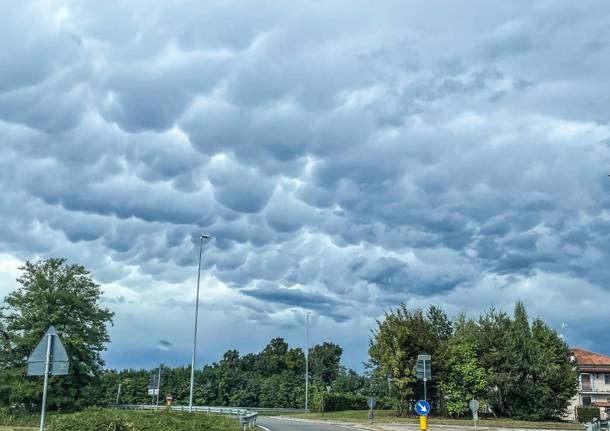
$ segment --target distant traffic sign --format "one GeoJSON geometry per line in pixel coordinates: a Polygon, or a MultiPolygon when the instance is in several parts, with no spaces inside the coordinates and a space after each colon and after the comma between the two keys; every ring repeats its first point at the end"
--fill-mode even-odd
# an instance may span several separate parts
{"type": "Polygon", "coordinates": [[[431,355],[418,355],[416,366],[416,378],[421,380],[428,381],[432,380],[431,371],[431,355]]]}
{"type": "Polygon", "coordinates": [[[415,405],[415,409],[419,416],[426,416],[429,414],[430,410],[430,405],[427,401],[423,400],[419,400],[415,405]]]}
{"type": "Polygon", "coordinates": [[[370,409],[371,409],[375,408],[376,404],[376,399],[373,397],[369,397],[367,401],[367,404],[370,409]]]}
{"type": "Polygon", "coordinates": [[[469,407],[472,412],[477,412],[480,406],[480,402],[478,400],[474,399],[472,399],[469,403],[469,407]]]}
{"type": "Polygon", "coordinates": [[[478,411],[480,406],[480,402],[476,399],[472,399],[469,403],[469,407],[472,413],[473,419],[475,426],[476,427],[478,420],[478,411]]]}

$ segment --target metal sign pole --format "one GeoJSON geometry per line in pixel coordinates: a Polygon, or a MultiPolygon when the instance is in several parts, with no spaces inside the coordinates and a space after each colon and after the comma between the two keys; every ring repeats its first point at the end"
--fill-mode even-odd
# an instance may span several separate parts
{"type": "Polygon", "coordinates": [[[119,383],[117,394],[116,401],[117,406],[119,404],[119,400],[121,392],[121,383],[119,383]]]}
{"type": "Polygon", "coordinates": [[[40,431],[44,431],[46,409],[47,397],[48,383],[50,367],[51,353],[52,339],[53,335],[48,333],[47,344],[46,357],[44,378],[43,393],[42,405],[40,425],[40,431]]]}
{"type": "Polygon", "coordinates": [[[427,386],[426,367],[426,361],[424,360],[423,362],[424,376],[423,380],[424,384],[424,400],[427,401],[427,386]]]}
{"type": "Polygon", "coordinates": [[[305,380],[306,378],[305,387],[305,412],[309,414],[309,407],[308,403],[309,397],[309,312],[306,312],[306,348],[305,355],[306,363],[305,380]]]}
{"type": "Polygon", "coordinates": [[[159,401],[159,397],[161,381],[161,366],[160,364],[159,370],[157,384],[156,404],[157,408],[158,407],[159,401]]]}

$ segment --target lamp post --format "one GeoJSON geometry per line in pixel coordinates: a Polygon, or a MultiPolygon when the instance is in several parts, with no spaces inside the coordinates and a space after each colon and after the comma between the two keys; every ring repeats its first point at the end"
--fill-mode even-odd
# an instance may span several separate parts
{"type": "Polygon", "coordinates": [[[195,363],[196,356],[197,336],[198,322],[199,300],[200,284],[201,268],[202,258],[203,244],[205,239],[207,241],[212,239],[212,236],[204,234],[203,233],[200,237],[199,264],[198,262],[197,288],[196,296],[195,317],[194,332],[193,345],[191,367],[190,383],[189,406],[189,412],[192,412],[193,402],[194,379],[195,363]]]}
{"type": "Polygon", "coordinates": [[[305,380],[305,412],[308,413],[309,411],[308,406],[308,402],[309,390],[308,392],[309,380],[309,316],[310,312],[306,312],[306,344],[305,357],[306,361],[305,380]]]}

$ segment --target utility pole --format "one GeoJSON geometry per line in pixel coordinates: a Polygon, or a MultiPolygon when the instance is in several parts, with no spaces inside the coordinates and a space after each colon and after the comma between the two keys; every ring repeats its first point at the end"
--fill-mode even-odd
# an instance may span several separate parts
{"type": "Polygon", "coordinates": [[[119,400],[121,392],[121,388],[122,384],[120,383],[119,382],[118,388],[116,400],[116,402],[115,404],[119,405],[117,404],[119,404],[119,400]]]}
{"type": "Polygon", "coordinates": [[[157,384],[156,404],[155,410],[158,406],[159,402],[159,396],[161,384],[161,374],[162,364],[160,364],[159,368],[157,384]]]}
{"type": "Polygon", "coordinates": [[[198,323],[199,301],[200,283],[201,269],[203,245],[204,240],[208,240],[212,239],[212,236],[204,234],[200,235],[200,243],[199,258],[197,280],[196,302],[195,311],[195,321],[194,330],[193,345],[191,367],[190,383],[189,400],[189,412],[192,412],[193,402],[194,384],[195,362],[196,358],[197,338],[198,323]]]}
{"type": "Polygon", "coordinates": [[[309,412],[308,403],[309,392],[308,388],[309,384],[309,316],[310,312],[306,312],[306,346],[305,357],[306,361],[305,384],[305,410],[307,414],[309,412]]]}

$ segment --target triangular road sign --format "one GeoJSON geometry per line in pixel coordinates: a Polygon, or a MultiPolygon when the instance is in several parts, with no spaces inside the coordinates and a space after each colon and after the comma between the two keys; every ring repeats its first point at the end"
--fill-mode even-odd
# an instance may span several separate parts
{"type": "Polygon", "coordinates": [[[50,360],[49,369],[49,375],[67,375],[69,366],[69,358],[65,349],[54,327],[50,326],[46,333],[42,338],[28,359],[27,375],[45,375],[48,340],[50,336],[51,338],[50,360]]]}

